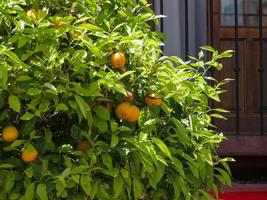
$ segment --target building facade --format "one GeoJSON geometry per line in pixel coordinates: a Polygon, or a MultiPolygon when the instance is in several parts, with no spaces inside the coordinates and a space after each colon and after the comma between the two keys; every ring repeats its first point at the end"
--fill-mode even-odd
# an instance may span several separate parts
{"type": "Polygon", "coordinates": [[[219,130],[230,139],[221,145],[220,150],[220,154],[233,156],[239,159],[239,170],[241,165],[248,171],[261,165],[261,169],[257,170],[262,176],[262,171],[267,171],[267,164],[264,162],[267,158],[267,92],[266,82],[267,76],[267,0],[151,0],[154,9],[157,14],[166,15],[167,17],[161,20],[161,26],[157,29],[162,31],[167,35],[167,39],[164,49],[164,53],[171,56],[173,55],[181,57],[185,59],[188,54],[195,56],[201,46],[208,44],[221,51],[231,49],[236,52],[232,58],[221,61],[224,65],[223,70],[212,74],[216,79],[221,80],[228,78],[235,79],[225,88],[228,92],[222,95],[222,102],[213,104],[217,107],[223,107],[231,112],[225,115],[229,120],[215,120],[215,123],[219,130]]]}

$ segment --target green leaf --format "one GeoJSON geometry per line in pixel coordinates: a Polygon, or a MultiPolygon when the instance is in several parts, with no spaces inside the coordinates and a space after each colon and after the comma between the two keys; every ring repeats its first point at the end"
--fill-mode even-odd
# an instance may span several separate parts
{"type": "Polygon", "coordinates": [[[25,199],[28,200],[33,200],[34,199],[35,191],[35,184],[34,183],[30,183],[32,184],[28,185],[25,193],[25,199]]]}
{"type": "Polygon", "coordinates": [[[32,167],[28,167],[25,171],[24,169],[24,172],[28,178],[32,178],[33,174],[33,168],[32,167]]]}
{"type": "Polygon", "coordinates": [[[90,108],[88,104],[86,103],[82,97],[75,95],[75,99],[83,116],[86,120],[87,118],[87,113],[90,112],[90,108]]]}
{"type": "Polygon", "coordinates": [[[28,37],[27,37],[23,35],[22,35],[19,37],[18,44],[17,48],[21,48],[22,47],[29,41],[28,37]]]}
{"type": "Polygon", "coordinates": [[[176,158],[173,158],[173,163],[176,170],[183,178],[185,178],[185,174],[182,162],[176,158]]]}
{"type": "Polygon", "coordinates": [[[51,90],[53,93],[57,94],[58,92],[55,86],[50,83],[45,83],[44,86],[51,90]]]}
{"type": "Polygon", "coordinates": [[[17,112],[18,113],[19,113],[21,109],[21,105],[20,101],[18,97],[13,95],[10,95],[8,99],[9,104],[10,108],[17,112]]]}
{"type": "Polygon", "coordinates": [[[46,185],[41,183],[39,184],[38,185],[36,191],[37,194],[40,199],[41,200],[48,200],[47,192],[46,187],[46,185]]]}
{"type": "Polygon", "coordinates": [[[0,68],[0,86],[5,90],[6,90],[8,86],[7,84],[8,78],[8,74],[7,67],[6,65],[2,65],[0,68]]]}
{"type": "Polygon", "coordinates": [[[168,148],[164,142],[157,138],[153,137],[152,139],[153,143],[157,145],[164,154],[172,160],[173,159],[170,152],[168,148]]]}
{"type": "Polygon", "coordinates": [[[106,108],[102,106],[98,105],[100,106],[96,106],[95,111],[98,116],[104,120],[108,120],[106,121],[110,120],[110,114],[106,108]]]}
{"type": "Polygon", "coordinates": [[[181,188],[180,183],[178,179],[179,178],[174,178],[173,182],[172,186],[173,184],[174,194],[175,198],[173,199],[177,200],[180,199],[181,188]]]}
{"type": "Polygon", "coordinates": [[[25,140],[15,140],[11,145],[4,148],[3,149],[3,150],[8,151],[12,151],[16,149],[18,148],[16,147],[18,147],[25,143],[25,140]]]}
{"type": "Polygon", "coordinates": [[[101,133],[106,133],[108,130],[108,122],[98,117],[95,117],[94,122],[93,120],[94,126],[96,126],[100,132],[101,133]]]}
{"type": "Polygon", "coordinates": [[[111,154],[106,153],[102,153],[101,155],[103,163],[108,169],[113,169],[112,159],[110,155],[111,154]]]}
{"type": "Polygon", "coordinates": [[[234,52],[233,50],[227,50],[222,53],[220,55],[221,58],[229,58],[233,56],[234,52]]]}
{"type": "Polygon", "coordinates": [[[61,180],[62,181],[58,180],[60,181],[57,181],[56,186],[57,196],[59,197],[64,191],[64,187],[65,189],[66,183],[65,182],[61,180]]]}
{"type": "Polygon", "coordinates": [[[190,168],[192,172],[195,177],[195,178],[199,179],[199,172],[198,168],[193,165],[189,165],[189,169],[190,168]]]}
{"type": "Polygon", "coordinates": [[[153,161],[150,156],[145,153],[144,154],[141,150],[140,152],[141,160],[143,164],[145,169],[150,173],[153,173],[155,170],[153,163],[153,161]]]}
{"type": "Polygon", "coordinates": [[[117,199],[120,195],[123,189],[123,180],[121,176],[120,175],[116,177],[115,177],[113,181],[114,194],[114,198],[115,198],[117,199]]]}
{"type": "Polygon", "coordinates": [[[72,180],[76,183],[79,184],[80,182],[80,176],[77,174],[73,175],[71,175],[72,180]]]}
{"type": "Polygon", "coordinates": [[[182,135],[187,135],[186,130],[182,123],[178,120],[174,118],[173,119],[173,120],[177,128],[178,132],[182,135]]]}
{"type": "Polygon", "coordinates": [[[212,52],[215,52],[215,49],[209,46],[204,46],[199,48],[201,48],[201,49],[212,52]]]}
{"type": "Polygon", "coordinates": [[[32,78],[26,75],[21,75],[23,76],[20,76],[17,78],[16,79],[17,82],[22,82],[31,80],[32,78]]]}
{"type": "Polygon", "coordinates": [[[165,171],[166,173],[165,168],[166,168],[164,164],[160,163],[158,163],[157,166],[156,176],[155,176],[158,183],[160,181],[164,175],[165,171]]]}
{"type": "Polygon", "coordinates": [[[67,105],[62,103],[61,103],[57,105],[56,106],[56,110],[59,111],[68,111],[69,109],[67,105]]]}
{"type": "Polygon", "coordinates": [[[16,167],[15,166],[11,164],[0,164],[0,169],[8,169],[16,167]]]}
{"type": "Polygon", "coordinates": [[[37,88],[29,88],[27,92],[27,94],[33,96],[41,94],[41,90],[37,88]]]}
{"type": "Polygon", "coordinates": [[[91,31],[94,32],[104,32],[104,29],[101,28],[95,25],[86,23],[87,24],[84,24],[80,25],[80,27],[91,31]]]}
{"type": "Polygon", "coordinates": [[[118,83],[113,85],[113,89],[122,94],[126,96],[127,96],[127,92],[123,85],[118,83]]]}
{"type": "Polygon", "coordinates": [[[111,142],[111,147],[113,148],[117,145],[119,141],[119,137],[115,135],[112,135],[111,142]]]}
{"type": "Polygon", "coordinates": [[[135,200],[138,200],[142,193],[142,185],[140,181],[136,178],[134,176],[133,181],[133,186],[134,196],[135,200]]]}
{"type": "Polygon", "coordinates": [[[101,58],[102,57],[102,53],[98,47],[94,45],[90,39],[84,38],[82,40],[85,45],[93,54],[94,55],[97,57],[101,58]]]}
{"type": "Polygon", "coordinates": [[[15,176],[12,174],[8,176],[6,182],[5,180],[4,191],[8,193],[12,190],[13,186],[14,188],[15,180],[15,176]]]}
{"type": "Polygon", "coordinates": [[[85,174],[81,175],[81,183],[80,183],[82,188],[85,193],[89,196],[91,192],[91,178],[88,174],[85,174]]]}
{"type": "Polygon", "coordinates": [[[217,108],[212,110],[215,111],[223,113],[229,113],[230,111],[220,108],[217,108]]]}
{"type": "Polygon", "coordinates": [[[90,195],[89,195],[91,199],[94,199],[96,194],[97,194],[98,188],[98,183],[96,182],[95,181],[92,185],[91,191],[90,195]]]}
{"type": "Polygon", "coordinates": [[[209,97],[218,102],[220,102],[220,98],[218,93],[213,87],[209,86],[207,86],[206,93],[209,97]]]}
{"type": "Polygon", "coordinates": [[[227,173],[228,172],[224,170],[219,168],[216,168],[216,170],[220,173],[223,178],[225,182],[228,186],[231,186],[231,176],[227,173]]]}
{"type": "Polygon", "coordinates": [[[181,191],[182,191],[185,198],[186,199],[190,199],[189,193],[190,194],[188,190],[188,186],[185,181],[181,176],[177,176],[177,178],[176,178],[179,182],[178,186],[179,185],[181,189],[181,191]]]}
{"type": "Polygon", "coordinates": [[[215,114],[211,114],[210,117],[212,117],[220,119],[225,119],[225,120],[227,119],[223,116],[219,114],[213,113],[215,114]]]}
{"type": "Polygon", "coordinates": [[[13,52],[8,50],[3,50],[5,51],[0,51],[1,54],[1,52],[10,58],[14,63],[18,64],[22,64],[23,63],[19,58],[16,53],[13,52]]]}
{"type": "Polygon", "coordinates": [[[35,115],[31,113],[28,112],[24,114],[20,119],[24,121],[27,121],[33,118],[35,115]]]}
{"type": "Polygon", "coordinates": [[[19,199],[20,196],[21,198],[21,194],[17,193],[13,193],[9,195],[9,200],[15,200],[19,199]]]}

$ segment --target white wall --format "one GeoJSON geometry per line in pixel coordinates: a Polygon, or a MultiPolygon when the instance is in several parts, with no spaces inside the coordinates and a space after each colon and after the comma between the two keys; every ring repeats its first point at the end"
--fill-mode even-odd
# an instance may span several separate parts
{"type": "MultiPolygon", "coordinates": [[[[164,18],[164,32],[167,36],[167,41],[166,41],[164,50],[166,55],[172,56],[173,55],[177,56],[184,57],[185,47],[185,7],[184,0],[163,0],[164,6],[163,5],[164,11],[164,15],[167,15],[167,18],[164,18]]],[[[189,55],[196,55],[199,49],[199,46],[204,46],[207,42],[207,11],[206,0],[187,0],[189,9],[189,55]]],[[[160,15],[160,0],[155,0],[156,13],[160,15]]]]}

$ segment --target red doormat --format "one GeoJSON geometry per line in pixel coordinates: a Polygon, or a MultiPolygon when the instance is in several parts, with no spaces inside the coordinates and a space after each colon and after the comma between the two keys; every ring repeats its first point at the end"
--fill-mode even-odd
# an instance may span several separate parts
{"type": "Polygon", "coordinates": [[[229,193],[221,194],[219,199],[222,200],[267,200],[267,192],[231,192],[229,193]]]}

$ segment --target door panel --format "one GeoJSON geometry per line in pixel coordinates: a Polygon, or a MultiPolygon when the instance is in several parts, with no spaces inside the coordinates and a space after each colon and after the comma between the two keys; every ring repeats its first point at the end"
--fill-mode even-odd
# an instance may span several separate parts
{"type": "MultiPolygon", "coordinates": [[[[215,106],[219,106],[227,109],[232,112],[225,116],[229,119],[227,121],[215,120],[218,129],[226,134],[231,135],[235,134],[236,130],[236,96],[238,93],[239,97],[240,129],[240,135],[260,135],[260,110],[259,69],[259,31],[257,25],[259,19],[258,14],[257,6],[255,6],[256,0],[253,5],[251,0],[238,0],[239,40],[238,39],[239,50],[239,66],[240,70],[239,75],[239,91],[236,91],[236,81],[230,82],[225,88],[228,92],[222,95],[222,100],[221,104],[215,104],[215,106]]],[[[231,49],[235,50],[234,7],[234,0],[215,0],[213,6],[213,11],[212,15],[213,19],[213,43],[216,48],[220,51],[231,49]]],[[[225,78],[231,78],[235,79],[235,57],[223,61],[224,67],[223,71],[216,72],[212,75],[217,79],[222,80],[225,78]]],[[[263,46],[263,52],[267,54],[267,31],[265,26],[264,28],[263,35],[264,39],[263,46]]],[[[267,109],[267,87],[264,88],[264,105],[267,109]]],[[[263,0],[263,15],[267,14],[267,0],[263,0]]],[[[265,70],[264,75],[264,80],[267,80],[267,62],[263,62],[265,70]]],[[[264,117],[264,127],[267,132],[267,117],[264,117]]],[[[267,19],[264,15],[263,20],[267,26],[267,19]]]]}

